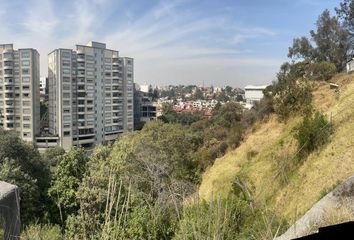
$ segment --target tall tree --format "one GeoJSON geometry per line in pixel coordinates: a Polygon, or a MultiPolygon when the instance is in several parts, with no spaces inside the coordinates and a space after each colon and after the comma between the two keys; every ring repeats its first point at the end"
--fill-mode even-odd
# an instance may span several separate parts
{"type": "Polygon", "coordinates": [[[317,32],[312,30],[310,33],[317,46],[316,50],[316,54],[317,62],[324,61],[331,62],[336,65],[337,69],[341,70],[345,67],[346,61],[346,57],[349,46],[348,32],[342,27],[340,23],[336,17],[331,17],[329,11],[325,10],[320,16],[317,21],[317,32]]]}
{"type": "Polygon", "coordinates": [[[304,37],[294,39],[293,46],[289,48],[288,57],[295,59],[302,59],[312,61],[318,63],[324,61],[334,63],[339,71],[343,69],[345,66],[347,58],[347,54],[350,44],[348,32],[342,25],[338,20],[337,17],[331,16],[329,11],[325,10],[319,17],[316,23],[317,29],[315,30],[311,30],[310,33],[312,39],[310,41],[308,38],[304,37]]]}
{"type": "Polygon", "coordinates": [[[335,9],[337,14],[338,18],[342,20],[345,28],[347,31],[348,32],[351,43],[354,44],[354,0],[343,0],[338,8],[335,9]]]}

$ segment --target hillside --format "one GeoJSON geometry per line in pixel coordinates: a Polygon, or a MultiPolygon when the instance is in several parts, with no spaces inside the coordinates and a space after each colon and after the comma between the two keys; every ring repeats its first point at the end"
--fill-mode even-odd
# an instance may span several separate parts
{"type": "Polygon", "coordinates": [[[329,82],[315,82],[313,95],[315,107],[325,113],[328,117],[332,116],[335,131],[331,137],[330,142],[317,151],[309,155],[302,164],[298,165],[291,164],[297,148],[292,136],[292,130],[301,119],[301,117],[293,118],[284,123],[277,122],[276,116],[272,116],[266,121],[257,124],[252,130],[247,133],[244,141],[239,148],[229,152],[221,158],[217,159],[212,167],[205,172],[199,191],[200,197],[209,200],[214,196],[220,195],[225,196],[231,188],[232,182],[237,175],[244,179],[253,192],[253,196],[258,203],[264,203],[291,223],[302,215],[327,192],[340,182],[345,180],[354,173],[354,139],[353,135],[354,129],[354,75],[340,74],[330,81],[337,83],[340,87],[339,93],[329,88],[329,82]]]}

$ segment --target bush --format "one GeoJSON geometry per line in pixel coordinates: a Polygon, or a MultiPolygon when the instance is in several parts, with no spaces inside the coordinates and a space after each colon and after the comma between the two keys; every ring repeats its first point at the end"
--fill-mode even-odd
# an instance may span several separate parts
{"type": "Polygon", "coordinates": [[[327,142],[330,136],[333,131],[333,126],[331,122],[329,122],[323,114],[319,112],[317,112],[311,115],[307,115],[299,125],[295,129],[295,136],[294,136],[297,141],[300,154],[307,154],[317,149],[321,146],[327,142]]]}
{"type": "Polygon", "coordinates": [[[43,225],[35,224],[33,225],[29,225],[24,231],[21,235],[21,239],[24,240],[34,240],[32,239],[44,240],[48,239],[55,240],[62,240],[64,239],[61,233],[60,227],[56,225],[43,225]]]}
{"type": "Polygon", "coordinates": [[[290,81],[277,89],[275,93],[274,100],[274,107],[275,111],[282,120],[286,120],[290,116],[294,114],[303,113],[307,114],[312,108],[312,96],[311,87],[308,81],[304,79],[300,79],[298,80],[290,81]]]}
{"type": "Polygon", "coordinates": [[[323,61],[319,63],[314,63],[309,67],[310,69],[311,75],[311,79],[316,80],[324,80],[326,81],[330,79],[336,74],[337,70],[337,69],[334,63],[326,62],[327,61],[323,61]]]}

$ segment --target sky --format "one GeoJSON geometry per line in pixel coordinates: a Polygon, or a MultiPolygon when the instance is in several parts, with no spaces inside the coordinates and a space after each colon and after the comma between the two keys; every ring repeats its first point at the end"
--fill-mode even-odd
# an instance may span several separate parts
{"type": "Polygon", "coordinates": [[[246,85],[268,84],[275,80],[275,75],[282,63],[287,60],[287,51],[294,37],[308,36],[310,30],[315,28],[315,22],[324,9],[332,10],[339,5],[340,0],[0,0],[0,43],[13,43],[15,48],[34,48],[39,51],[41,59],[41,76],[47,76],[47,54],[56,48],[75,48],[75,44],[86,44],[90,41],[105,42],[108,48],[118,50],[120,55],[135,58],[135,82],[140,84],[167,85],[187,84],[242,87],[246,85]]]}

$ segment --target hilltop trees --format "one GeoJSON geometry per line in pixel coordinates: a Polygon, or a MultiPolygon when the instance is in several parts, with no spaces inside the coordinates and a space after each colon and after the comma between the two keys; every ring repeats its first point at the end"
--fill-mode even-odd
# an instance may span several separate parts
{"type": "Polygon", "coordinates": [[[289,49],[288,57],[292,58],[294,60],[300,59],[309,61],[315,63],[319,63],[324,61],[332,63],[336,66],[337,70],[341,71],[345,67],[348,49],[350,48],[348,31],[342,26],[337,17],[331,16],[328,10],[325,10],[319,17],[316,23],[317,29],[310,31],[311,39],[309,39],[306,37],[295,38],[292,45],[289,49]]]}
{"type": "MultiPolygon", "coordinates": [[[[349,36],[350,41],[353,46],[354,42],[354,1],[352,0],[343,0],[338,8],[335,9],[338,16],[343,22],[345,29],[346,29],[349,36]]],[[[353,50],[353,47],[350,49],[353,50]]]]}

